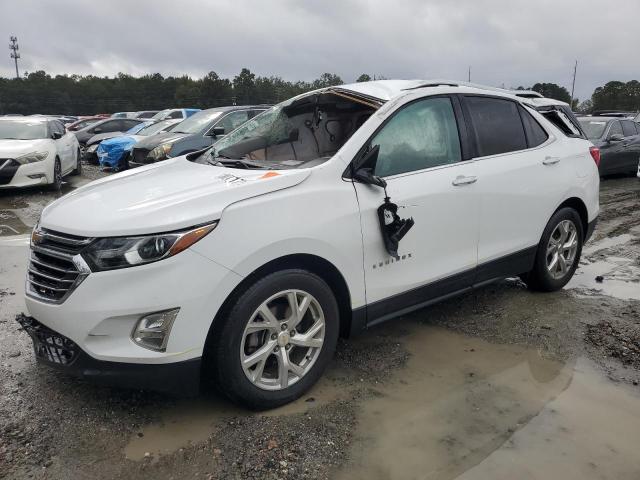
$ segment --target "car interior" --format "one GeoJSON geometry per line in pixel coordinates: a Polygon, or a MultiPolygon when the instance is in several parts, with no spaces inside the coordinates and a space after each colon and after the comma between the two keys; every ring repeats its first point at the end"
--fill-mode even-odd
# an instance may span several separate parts
{"type": "Polygon", "coordinates": [[[220,150],[219,154],[225,157],[263,163],[277,163],[280,168],[290,168],[309,167],[322,163],[335,154],[353,134],[379,106],[373,102],[356,97],[332,91],[303,97],[285,106],[267,114],[279,116],[272,121],[257,124],[255,130],[238,142],[220,150]]]}

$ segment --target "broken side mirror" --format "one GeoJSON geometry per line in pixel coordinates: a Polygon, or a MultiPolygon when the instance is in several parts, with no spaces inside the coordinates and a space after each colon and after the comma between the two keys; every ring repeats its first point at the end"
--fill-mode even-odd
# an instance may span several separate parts
{"type": "Polygon", "coordinates": [[[361,159],[353,164],[353,178],[358,181],[365,184],[374,185],[382,188],[386,188],[387,184],[384,179],[373,174],[376,165],[379,152],[379,145],[376,145],[371,148],[363,155],[361,159]]]}
{"type": "Polygon", "coordinates": [[[52,132],[51,137],[53,140],[57,140],[61,138],[62,138],[63,135],[59,132],[55,131],[56,132],[52,132]]]}

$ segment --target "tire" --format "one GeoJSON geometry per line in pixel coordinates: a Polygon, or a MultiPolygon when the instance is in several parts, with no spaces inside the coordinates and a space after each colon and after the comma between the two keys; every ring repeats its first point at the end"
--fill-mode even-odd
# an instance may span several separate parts
{"type": "Polygon", "coordinates": [[[298,398],[317,382],[334,354],[339,334],[339,312],[337,302],[331,289],[319,276],[304,270],[290,269],[272,273],[255,282],[234,298],[213,327],[205,351],[203,368],[205,381],[211,381],[217,390],[234,402],[254,410],[262,410],[278,407],[298,398]],[[288,318],[291,313],[292,293],[297,304],[301,305],[308,301],[307,307],[299,324],[292,329],[294,318],[288,318]],[[257,309],[264,311],[265,304],[273,317],[262,316],[257,309]],[[286,376],[282,374],[286,364],[285,357],[293,365],[286,372],[286,376]],[[251,363],[252,356],[259,356],[262,360],[251,363]],[[246,363],[246,371],[242,364],[243,358],[246,363]],[[317,328],[323,323],[322,331],[317,328]]]}
{"type": "Polygon", "coordinates": [[[51,184],[50,183],[50,188],[54,191],[60,191],[62,186],[62,177],[61,164],[59,158],[56,158],[55,160],[53,172],[53,180],[51,184]]]}
{"type": "Polygon", "coordinates": [[[76,168],[70,174],[76,176],[81,175],[82,171],[82,166],[81,153],[79,149],[78,148],[77,155],[77,161],[76,168]]]}
{"type": "Polygon", "coordinates": [[[522,277],[531,290],[550,292],[558,290],[565,286],[572,277],[579,263],[584,239],[584,230],[580,216],[574,209],[566,207],[557,211],[551,218],[546,226],[538,246],[533,269],[522,277]],[[575,246],[569,247],[571,239],[575,233],[575,246]],[[565,233],[569,237],[564,237],[565,233]]]}

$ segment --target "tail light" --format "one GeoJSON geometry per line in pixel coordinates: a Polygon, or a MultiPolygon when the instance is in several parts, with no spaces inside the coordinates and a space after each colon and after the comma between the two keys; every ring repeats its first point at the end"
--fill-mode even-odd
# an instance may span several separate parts
{"type": "Polygon", "coordinates": [[[589,149],[591,155],[594,161],[599,168],[601,156],[599,148],[592,145],[589,149]]]}

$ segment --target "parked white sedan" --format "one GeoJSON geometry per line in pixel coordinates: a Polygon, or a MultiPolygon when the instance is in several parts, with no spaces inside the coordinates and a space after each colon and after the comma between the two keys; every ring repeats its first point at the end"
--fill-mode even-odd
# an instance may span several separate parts
{"type": "Polygon", "coordinates": [[[0,118],[0,189],[49,184],[55,189],[59,189],[62,183],[62,178],[68,174],[80,174],[81,166],[78,141],[73,133],[67,133],[63,124],[57,119],[26,117],[21,118],[11,117],[9,118],[0,118]]]}

